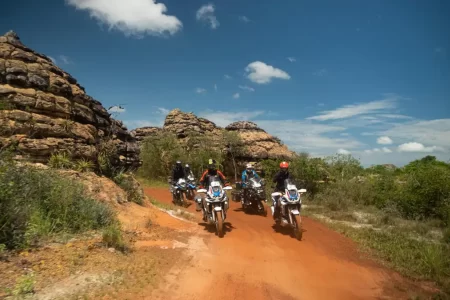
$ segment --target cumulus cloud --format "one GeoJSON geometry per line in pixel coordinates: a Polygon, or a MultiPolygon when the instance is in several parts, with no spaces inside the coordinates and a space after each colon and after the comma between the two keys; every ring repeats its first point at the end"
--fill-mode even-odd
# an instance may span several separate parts
{"type": "Polygon", "coordinates": [[[68,4],[80,10],[88,11],[91,17],[106,25],[111,29],[116,29],[123,32],[126,36],[130,35],[141,36],[146,34],[157,36],[167,34],[174,34],[182,28],[182,23],[177,17],[166,14],[167,8],[164,4],[155,2],[155,0],[112,1],[110,0],[65,0],[68,4]]]}
{"type": "Polygon", "coordinates": [[[247,86],[239,85],[238,87],[243,90],[247,90],[248,91],[253,92],[256,90],[252,87],[247,86]]]}
{"type": "Polygon", "coordinates": [[[398,98],[394,95],[391,95],[382,100],[373,101],[365,103],[350,105],[343,106],[334,110],[326,111],[321,112],[320,115],[314,116],[306,119],[322,121],[342,119],[354,117],[355,116],[377,112],[396,107],[396,102],[398,98]]]}
{"type": "Polygon", "coordinates": [[[337,153],[339,154],[343,154],[346,155],[351,154],[351,152],[345,149],[341,149],[343,148],[339,149],[338,149],[337,153]]]}
{"type": "Polygon", "coordinates": [[[393,143],[392,139],[390,137],[386,136],[382,136],[377,139],[377,143],[383,145],[389,145],[393,143]]]}
{"type": "Polygon", "coordinates": [[[399,146],[398,149],[399,152],[433,152],[441,149],[438,148],[440,147],[435,146],[427,147],[420,143],[414,142],[408,142],[410,143],[405,143],[399,146]]]}
{"type": "Polygon", "coordinates": [[[204,5],[197,11],[196,15],[196,19],[199,21],[209,23],[211,29],[216,29],[220,24],[215,15],[214,16],[215,8],[213,4],[206,4],[208,5],[204,5]]]}
{"type": "Polygon", "coordinates": [[[388,153],[393,153],[391,152],[393,151],[388,148],[387,147],[383,147],[382,150],[383,152],[388,153]]]}
{"type": "Polygon", "coordinates": [[[196,88],[196,93],[201,94],[203,94],[207,92],[207,90],[203,88],[196,88]]]}
{"type": "Polygon", "coordinates": [[[270,83],[274,79],[278,79],[289,80],[291,75],[282,70],[266,64],[266,63],[260,61],[256,61],[251,63],[246,67],[245,71],[248,73],[247,76],[251,81],[260,84],[265,84],[270,83]]]}
{"type": "Polygon", "coordinates": [[[239,93],[235,93],[233,96],[234,99],[239,99],[240,98],[240,94],[239,93]]]}

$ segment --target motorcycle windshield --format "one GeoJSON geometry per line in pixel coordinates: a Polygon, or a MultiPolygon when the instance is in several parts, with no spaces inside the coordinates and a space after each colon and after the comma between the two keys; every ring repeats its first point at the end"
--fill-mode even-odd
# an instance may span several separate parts
{"type": "Polygon", "coordinates": [[[298,194],[296,190],[289,190],[288,193],[289,199],[292,200],[297,200],[298,198],[298,194]]]}
{"type": "Polygon", "coordinates": [[[252,185],[261,185],[261,179],[257,178],[252,178],[249,180],[252,185]]]}

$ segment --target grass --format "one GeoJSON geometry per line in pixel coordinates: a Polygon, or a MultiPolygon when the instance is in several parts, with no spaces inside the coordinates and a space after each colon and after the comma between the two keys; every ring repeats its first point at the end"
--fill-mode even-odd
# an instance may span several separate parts
{"type": "Polygon", "coordinates": [[[44,170],[26,166],[18,166],[13,163],[6,163],[1,166],[0,171],[0,243],[5,245],[9,249],[37,246],[42,242],[51,237],[62,234],[75,234],[106,227],[115,221],[114,212],[105,204],[97,201],[87,196],[83,185],[63,177],[52,169],[44,170]]]}
{"type": "Polygon", "coordinates": [[[120,227],[118,223],[115,223],[110,225],[103,230],[102,235],[102,240],[105,246],[109,248],[113,248],[122,252],[125,252],[129,250],[129,247],[125,241],[120,227]]]}
{"type": "Polygon", "coordinates": [[[17,297],[32,293],[34,292],[34,288],[35,282],[34,275],[30,273],[19,278],[13,290],[12,291],[12,295],[17,297]]]}
{"type": "Polygon", "coordinates": [[[168,187],[168,183],[161,180],[148,179],[143,177],[137,177],[136,179],[144,186],[148,187],[161,188],[166,188],[168,187]]]}
{"type": "Polygon", "coordinates": [[[113,181],[118,185],[127,193],[127,197],[129,201],[133,202],[140,205],[143,205],[144,197],[142,189],[138,181],[132,176],[134,175],[127,175],[123,172],[119,172],[113,177],[113,181]]]}
{"type": "Polygon", "coordinates": [[[443,289],[444,293],[450,293],[450,244],[445,242],[448,237],[444,234],[441,240],[428,238],[428,233],[435,229],[433,221],[427,222],[409,221],[378,211],[371,210],[371,214],[367,213],[368,217],[364,220],[356,219],[356,207],[348,208],[344,211],[338,211],[327,206],[307,208],[304,210],[305,214],[319,220],[324,221],[318,216],[325,216],[331,218],[325,223],[330,227],[357,242],[364,251],[369,253],[391,268],[407,276],[414,278],[434,281],[443,289]],[[371,224],[374,228],[366,227],[352,227],[359,223],[371,224]]]}

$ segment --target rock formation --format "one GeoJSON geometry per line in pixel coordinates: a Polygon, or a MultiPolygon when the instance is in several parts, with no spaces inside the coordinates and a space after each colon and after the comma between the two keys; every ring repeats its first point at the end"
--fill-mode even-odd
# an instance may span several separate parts
{"type": "Polygon", "coordinates": [[[271,159],[280,159],[292,157],[293,153],[284,145],[282,145],[279,139],[269,134],[265,131],[257,126],[255,123],[247,121],[242,121],[238,122],[235,122],[229,125],[225,129],[228,131],[234,131],[238,133],[246,148],[246,152],[242,158],[257,160],[270,158],[271,159]]]}
{"type": "Polygon", "coordinates": [[[174,133],[182,141],[188,139],[190,134],[195,133],[208,136],[217,141],[221,141],[224,130],[237,132],[245,145],[246,151],[236,158],[241,162],[248,161],[258,161],[262,159],[286,159],[292,157],[293,153],[284,145],[282,145],[279,139],[269,134],[252,122],[243,121],[233,123],[224,128],[220,128],[210,121],[206,119],[197,117],[192,113],[185,113],[177,109],[170,111],[167,116],[163,128],[151,127],[138,128],[132,131],[132,132],[140,142],[147,136],[153,136],[161,132],[167,132],[174,133]]]}
{"type": "Polygon", "coordinates": [[[87,95],[84,90],[71,75],[54,65],[49,57],[34,51],[23,45],[17,35],[12,31],[0,37],[0,149],[9,145],[15,145],[22,158],[29,161],[46,163],[53,152],[66,151],[70,153],[74,159],[82,158],[95,161],[97,158],[99,146],[106,138],[116,145],[116,155],[115,163],[120,166],[129,167],[135,167],[139,165],[139,149],[135,139],[121,122],[113,119],[100,102],[87,95]]]}

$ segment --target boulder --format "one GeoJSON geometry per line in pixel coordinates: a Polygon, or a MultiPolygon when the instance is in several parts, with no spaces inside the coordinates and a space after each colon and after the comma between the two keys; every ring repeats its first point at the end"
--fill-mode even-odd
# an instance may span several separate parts
{"type": "Polygon", "coordinates": [[[100,102],[87,95],[83,87],[78,84],[76,79],[53,63],[50,58],[23,45],[16,33],[11,31],[0,37],[0,149],[13,144],[18,151],[17,156],[25,161],[46,163],[53,152],[65,151],[69,153],[75,158],[82,158],[95,161],[102,143],[106,140],[111,140],[116,147],[116,156],[113,160],[118,167],[135,168],[140,165],[139,148],[135,138],[120,121],[114,120],[100,102]]]}

